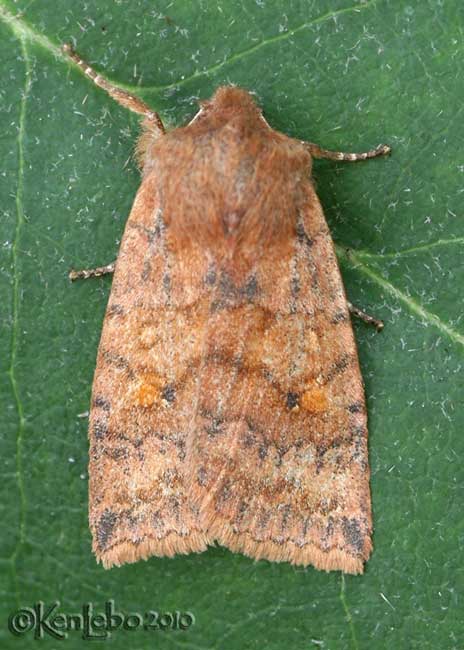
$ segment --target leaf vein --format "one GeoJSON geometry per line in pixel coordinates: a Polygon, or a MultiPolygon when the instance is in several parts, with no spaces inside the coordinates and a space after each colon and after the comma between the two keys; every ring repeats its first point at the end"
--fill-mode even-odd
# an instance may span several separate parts
{"type": "MultiPolygon", "coordinates": [[[[186,84],[196,78],[213,74],[227,65],[242,59],[269,45],[289,39],[297,33],[345,14],[362,11],[376,4],[377,0],[369,0],[352,6],[328,12],[312,20],[290,29],[283,33],[275,35],[261,41],[255,45],[230,56],[222,61],[210,67],[200,71],[196,71],[191,75],[182,79],[166,84],[147,86],[142,86],[117,82],[118,87],[136,93],[142,91],[153,92],[175,88],[186,84]]],[[[68,61],[68,59],[54,43],[47,37],[39,33],[19,15],[15,16],[0,2],[0,19],[8,25],[19,39],[28,39],[39,45],[61,59],[68,61]]],[[[108,76],[108,80],[113,81],[108,76]]]]}
{"type": "Polygon", "coordinates": [[[26,107],[30,91],[32,74],[31,65],[25,39],[20,39],[22,55],[25,65],[25,85],[20,105],[19,126],[17,142],[18,160],[18,180],[15,200],[16,206],[16,222],[12,253],[13,288],[12,295],[12,321],[10,363],[8,374],[10,381],[18,418],[18,427],[16,437],[16,476],[20,500],[19,523],[19,533],[18,540],[10,557],[18,606],[20,604],[20,597],[16,566],[16,561],[21,547],[25,538],[25,526],[26,498],[24,486],[22,460],[22,449],[25,418],[16,375],[16,368],[18,345],[19,311],[21,294],[20,289],[20,275],[18,261],[19,242],[24,221],[23,193],[24,189],[24,143],[26,124],[26,107]]]}
{"type": "Polygon", "coordinates": [[[306,22],[283,33],[272,36],[246,49],[231,55],[222,61],[206,69],[194,73],[188,77],[178,81],[162,85],[147,86],[143,88],[146,91],[155,91],[171,89],[185,84],[198,77],[207,76],[216,72],[225,66],[242,59],[269,45],[286,40],[298,33],[306,29],[327,21],[332,18],[334,19],[341,15],[354,12],[359,12],[374,5],[377,0],[365,2],[341,9],[328,12],[311,21],[306,22]]]}
{"type": "Polygon", "coordinates": [[[454,237],[456,238],[443,239],[439,239],[433,242],[422,244],[394,252],[376,253],[363,250],[357,250],[356,253],[359,257],[368,258],[376,258],[383,259],[390,258],[395,259],[406,255],[423,252],[434,248],[455,245],[460,245],[464,244],[464,237],[454,237]]]}
{"type": "Polygon", "coordinates": [[[357,640],[355,628],[352,616],[346,599],[345,590],[345,580],[343,572],[341,575],[340,602],[341,601],[345,615],[346,620],[347,620],[351,635],[352,643],[354,650],[359,650],[358,642],[357,640]]]}
{"type": "Polygon", "coordinates": [[[336,246],[338,256],[348,262],[354,262],[353,267],[359,270],[380,286],[406,305],[412,313],[421,317],[423,321],[434,326],[447,336],[454,342],[464,346],[464,335],[452,328],[449,324],[444,322],[435,314],[427,310],[418,302],[406,294],[361,261],[360,256],[352,251],[348,254],[344,248],[339,246],[336,246]]]}

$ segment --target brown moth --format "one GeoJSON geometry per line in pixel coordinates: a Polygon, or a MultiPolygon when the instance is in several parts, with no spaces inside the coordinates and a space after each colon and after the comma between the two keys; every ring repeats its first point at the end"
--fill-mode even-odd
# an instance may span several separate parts
{"type": "Polygon", "coordinates": [[[215,542],[249,556],[359,574],[371,551],[371,515],[365,398],[347,300],[328,228],[311,180],[312,156],[354,161],[385,154],[390,150],[384,145],[361,155],[330,152],[272,130],[249,93],[237,87],[220,87],[189,124],[166,133],[159,116],[139,99],[109,84],[65,45],[65,50],[90,78],[123,105],[145,117],[137,150],[143,177],[128,220],[116,264],[88,271],[71,272],[72,279],[115,271],[99,348],[90,411],[89,514],[94,552],[105,568],[150,557],[202,551],[215,542]]]}

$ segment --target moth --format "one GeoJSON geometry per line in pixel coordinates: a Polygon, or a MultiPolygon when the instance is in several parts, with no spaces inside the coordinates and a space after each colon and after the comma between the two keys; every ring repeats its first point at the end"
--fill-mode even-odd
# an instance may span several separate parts
{"type": "MultiPolygon", "coordinates": [[[[386,144],[362,154],[332,152],[272,130],[249,92],[234,86],[219,87],[188,124],[167,133],[159,116],[138,98],[110,84],[67,46],[63,49],[86,74],[119,103],[144,117],[137,152],[143,178],[131,211],[115,265],[71,273],[72,279],[115,272],[104,321],[93,384],[89,428],[89,517],[95,555],[106,568],[150,557],[203,551],[215,542],[251,557],[360,574],[372,548],[366,406],[350,312],[328,227],[310,177],[313,157],[353,162],[389,153],[386,144]]],[[[381,323],[357,309],[359,314],[380,327],[381,323]]]]}

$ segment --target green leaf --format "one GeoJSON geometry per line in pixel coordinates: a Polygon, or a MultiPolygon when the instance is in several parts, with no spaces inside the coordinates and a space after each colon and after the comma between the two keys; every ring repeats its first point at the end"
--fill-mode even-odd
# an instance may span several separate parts
{"type": "MultiPolygon", "coordinates": [[[[7,629],[7,616],[18,608],[60,600],[62,613],[78,613],[89,600],[98,612],[111,597],[120,612],[191,610],[197,620],[189,631],[113,631],[111,648],[302,649],[463,648],[463,409],[464,330],[462,296],[464,281],[463,160],[462,2],[372,0],[355,5],[346,0],[220,0],[216,2],[37,0],[0,1],[1,96],[1,158],[0,383],[2,469],[0,579],[2,602],[1,648],[31,647],[32,631],[18,639],[7,629]],[[109,279],[69,284],[67,269],[112,262],[140,178],[131,157],[138,119],[117,105],[59,53],[59,43],[74,40],[79,53],[109,78],[140,95],[173,126],[194,115],[197,98],[207,98],[219,84],[233,82],[257,92],[269,123],[281,131],[337,149],[363,150],[384,141],[393,146],[391,158],[354,165],[315,163],[316,183],[337,247],[350,300],[387,322],[381,336],[361,324],[355,325],[369,408],[375,550],[362,577],[249,560],[216,547],[201,555],[145,561],[105,572],[91,554],[87,517],[87,419],[78,416],[87,410],[98,339],[110,285],[109,279]]],[[[82,648],[81,633],[70,631],[66,648],[82,648]]],[[[57,647],[49,637],[44,646],[57,647]]]]}

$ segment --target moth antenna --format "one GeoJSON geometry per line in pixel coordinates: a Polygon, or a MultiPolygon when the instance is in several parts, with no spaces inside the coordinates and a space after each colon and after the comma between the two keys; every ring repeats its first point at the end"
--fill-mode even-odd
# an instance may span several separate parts
{"type": "Polygon", "coordinates": [[[326,150],[314,143],[303,141],[301,141],[313,158],[326,159],[347,162],[355,162],[390,154],[391,150],[391,146],[384,144],[382,144],[373,149],[366,151],[368,152],[355,153],[326,150]]]}
{"type": "Polygon", "coordinates": [[[67,43],[62,45],[62,51],[83,70],[84,74],[90,78],[96,85],[104,90],[118,103],[124,107],[136,113],[145,117],[147,122],[149,122],[152,130],[156,130],[162,136],[165,132],[165,127],[158,113],[152,110],[143,100],[120,88],[112,84],[104,77],[98,73],[84,60],[75,52],[71,44],[67,43]]]}

